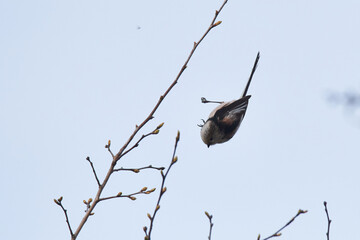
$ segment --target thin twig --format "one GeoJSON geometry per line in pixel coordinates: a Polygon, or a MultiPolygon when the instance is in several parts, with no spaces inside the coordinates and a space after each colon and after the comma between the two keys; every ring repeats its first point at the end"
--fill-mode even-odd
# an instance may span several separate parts
{"type": "Polygon", "coordinates": [[[112,157],[113,159],[114,157],[114,155],[111,150],[109,146],[108,148],[107,148],[112,157]]]}
{"type": "Polygon", "coordinates": [[[330,229],[330,225],[332,221],[329,216],[327,207],[327,203],[325,200],[323,204],[324,204],[324,205],[327,218],[328,223],[327,227],[327,231],[326,236],[327,236],[327,240],[329,240],[330,229]]]}
{"type": "Polygon", "coordinates": [[[98,185],[99,186],[100,186],[100,182],[97,176],[95,169],[91,160],[90,161],[90,157],[88,157],[85,159],[89,162],[93,172],[98,185]]]}
{"type": "Polygon", "coordinates": [[[108,140],[108,144],[104,146],[106,147],[104,148],[107,148],[113,159],[114,157],[114,155],[110,148],[111,144],[111,140],[108,140]]]}
{"type": "Polygon", "coordinates": [[[158,199],[153,213],[152,216],[148,213],[147,215],[150,220],[150,225],[148,234],[147,231],[145,229],[147,229],[145,226],[144,229],[146,236],[145,237],[146,240],[150,240],[154,222],[155,217],[157,213],[160,208],[160,202],[163,195],[166,192],[167,188],[165,187],[164,186],[166,178],[172,166],[176,163],[178,159],[177,156],[175,156],[177,148],[178,143],[180,139],[180,132],[178,131],[176,139],[172,157],[171,162],[165,174],[161,170],[162,182],[158,199]]]}
{"type": "MultiPolygon", "coordinates": [[[[302,214],[307,213],[307,210],[303,210],[299,209],[297,213],[293,218],[277,231],[275,233],[268,237],[263,239],[263,240],[267,240],[274,237],[278,237],[282,235],[281,234],[280,232],[292,223],[298,216],[302,214]]],[[[258,236],[258,240],[260,240],[260,233],[258,236]]]]}
{"type": "MultiPolygon", "coordinates": [[[[103,190],[111,175],[114,171],[115,166],[117,162],[117,161],[110,149],[111,143],[110,139],[107,145],[105,145],[105,148],[107,148],[113,157],[113,159],[111,165],[103,182],[99,187],[94,201],[92,205],[88,204],[87,210],[85,215],[81,221],[79,225],[72,238],[72,240],[76,239],[79,233],[89,217],[93,214],[93,210],[97,204],[101,201],[106,200],[103,198],[101,199],[100,197],[103,190]]],[[[135,148],[141,140],[150,135],[154,135],[159,133],[160,128],[165,124],[163,123],[159,124],[156,129],[150,133],[147,134],[142,136],[138,141],[131,149],[135,148]]],[[[129,150],[125,152],[129,152],[129,150]]],[[[123,155],[119,157],[121,158],[123,155]]],[[[136,170],[133,171],[136,172],[136,170]]],[[[110,197],[113,198],[115,197],[110,197]]]]}
{"type": "Polygon", "coordinates": [[[151,165],[148,166],[139,168],[123,168],[123,167],[116,169],[113,170],[114,172],[119,171],[131,171],[137,173],[141,171],[141,170],[148,169],[163,170],[166,168],[162,167],[154,167],[151,165]]]}
{"type": "Polygon", "coordinates": [[[147,190],[147,187],[142,188],[140,191],[130,194],[126,195],[121,194],[123,193],[121,192],[120,191],[117,195],[103,198],[100,198],[98,202],[111,199],[118,198],[128,198],[132,200],[136,200],[136,198],[132,196],[134,196],[140,194],[149,194],[155,191],[156,189],[154,188],[150,190],[147,190]]]}
{"type": "Polygon", "coordinates": [[[213,225],[212,218],[214,216],[210,215],[207,211],[205,211],[205,215],[208,217],[210,225],[209,233],[208,240],[211,240],[212,229],[214,224],[213,225]]]}
{"type": "Polygon", "coordinates": [[[63,206],[61,200],[62,202],[63,197],[62,196],[58,199],[54,199],[54,201],[56,204],[60,206],[64,213],[66,220],[67,225],[71,236],[72,239],[74,235],[71,227],[67,213],[67,211],[63,206]]]}
{"type": "Polygon", "coordinates": [[[131,151],[135,148],[138,147],[139,143],[145,138],[149,136],[154,134],[154,132],[152,132],[141,136],[141,138],[129,149],[122,154],[121,155],[120,157],[122,157],[127,154],[127,153],[131,151]]]}
{"type": "Polygon", "coordinates": [[[195,41],[191,51],[188,57],[174,80],[167,89],[160,97],[158,101],[154,107],[146,118],[140,125],[136,125],[136,128],[125,143],[115,155],[110,152],[113,157],[111,164],[107,173],[104,179],[99,187],[95,197],[93,203],[82,219],[73,235],[72,236],[72,240],[75,240],[95,207],[99,201],[101,194],[110,178],[119,159],[126,153],[135,148],[136,144],[128,150],[124,152],[137,134],[150,120],[154,118],[154,114],[157,110],[162,102],[172,89],[177,83],[182,74],[187,67],[187,65],[192,57],[195,51],[201,42],[214,27],[215,27],[222,23],[219,21],[215,23],[215,21],[220,13],[227,2],[227,0],[225,0],[219,9],[215,13],[215,15],[209,27],[197,43],[195,41]]]}

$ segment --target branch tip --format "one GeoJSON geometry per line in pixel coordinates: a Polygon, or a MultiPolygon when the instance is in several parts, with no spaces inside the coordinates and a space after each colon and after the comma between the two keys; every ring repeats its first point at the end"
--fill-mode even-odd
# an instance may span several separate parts
{"type": "MultiPolygon", "coordinates": [[[[268,237],[263,239],[263,240],[267,240],[273,238],[273,237],[277,237],[281,236],[281,231],[291,224],[298,216],[304,213],[307,213],[307,210],[303,210],[299,209],[296,215],[289,220],[286,224],[273,234],[272,235],[268,237]]],[[[260,233],[258,236],[258,240],[260,239],[260,233]]]]}
{"type": "Polygon", "coordinates": [[[208,217],[210,226],[208,240],[211,240],[212,229],[214,224],[213,225],[212,218],[214,216],[210,215],[207,211],[205,211],[205,215],[208,217]]]}
{"type": "Polygon", "coordinates": [[[158,125],[156,129],[160,129],[162,126],[163,128],[164,122],[162,122],[162,123],[158,125]]]}
{"type": "Polygon", "coordinates": [[[330,234],[330,225],[332,221],[329,216],[329,215],[327,207],[327,203],[328,202],[324,201],[325,212],[327,217],[327,222],[328,222],[327,226],[327,230],[326,237],[327,235],[327,240],[329,240],[330,234]]]}
{"type": "MultiPolygon", "coordinates": [[[[98,180],[97,174],[95,170],[94,166],[91,160],[90,161],[90,157],[87,157],[86,159],[89,163],[91,167],[96,181],[99,187],[101,186],[99,179],[98,180]]],[[[105,148],[106,146],[112,155],[113,155],[111,152],[109,146],[108,148],[106,144],[105,148]]]]}
{"type": "MultiPolygon", "coordinates": [[[[177,137],[174,148],[171,161],[167,170],[165,174],[164,174],[163,170],[160,171],[162,176],[161,190],[159,194],[157,202],[152,216],[148,213],[148,215],[147,215],[150,220],[149,232],[145,235],[147,236],[149,240],[151,237],[151,235],[154,223],[154,220],[158,211],[160,208],[160,202],[162,198],[162,197],[167,190],[166,186],[165,185],[164,187],[166,178],[170,170],[173,165],[177,160],[177,157],[175,156],[177,148],[177,146],[179,138],[179,130],[177,136],[177,137]]],[[[155,191],[155,188],[152,189],[147,192],[151,192],[155,191]]]]}
{"type": "Polygon", "coordinates": [[[178,129],[176,139],[177,143],[180,139],[180,131],[178,129]]]}

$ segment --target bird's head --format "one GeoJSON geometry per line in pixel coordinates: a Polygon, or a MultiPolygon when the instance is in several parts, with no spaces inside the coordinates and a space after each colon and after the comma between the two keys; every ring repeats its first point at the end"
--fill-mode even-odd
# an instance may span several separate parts
{"type": "Polygon", "coordinates": [[[204,143],[209,147],[214,144],[218,143],[217,134],[218,136],[219,129],[212,119],[208,119],[204,124],[201,129],[201,137],[204,143]]]}

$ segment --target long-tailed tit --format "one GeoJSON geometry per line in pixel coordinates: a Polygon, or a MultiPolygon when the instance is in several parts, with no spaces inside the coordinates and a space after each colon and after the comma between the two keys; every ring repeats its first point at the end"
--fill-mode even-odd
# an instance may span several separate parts
{"type": "Polygon", "coordinates": [[[208,101],[204,98],[201,99],[203,103],[221,103],[210,114],[207,121],[202,120],[204,125],[199,125],[201,128],[201,137],[203,141],[208,147],[212,145],[225,142],[229,140],[234,136],[238,129],[245,115],[247,109],[249,98],[250,100],[251,95],[246,95],[254,73],[257,67],[260,56],[260,53],[258,52],[252,71],[242,96],[240,99],[227,102],[208,101]]]}

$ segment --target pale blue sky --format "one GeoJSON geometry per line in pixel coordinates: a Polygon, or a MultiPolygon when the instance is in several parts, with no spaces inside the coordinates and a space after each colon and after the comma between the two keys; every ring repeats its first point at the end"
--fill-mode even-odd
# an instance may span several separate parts
{"type": "MultiPolygon", "coordinates": [[[[166,186],[168,190],[161,203],[161,209],[155,221],[153,239],[208,239],[208,221],[203,212],[207,210],[214,215],[213,239],[256,239],[258,232],[267,237],[291,218],[299,208],[310,210],[284,231],[282,239],[325,239],[327,223],[322,201],[327,200],[332,220],[331,239],[352,239],[356,236],[360,221],[359,129],[340,108],[335,108],[326,101],[328,92],[360,91],[359,81],[360,1],[282,1],[229,1],[218,19],[224,22],[211,32],[198,49],[179,82],[160,107],[153,120],[139,134],[150,132],[161,122],[166,122],[159,135],[149,138],[119,163],[123,167],[165,166],[169,163],[177,130],[182,131],[178,151],[179,161],[170,172],[166,186]],[[262,57],[248,93],[252,95],[246,116],[239,131],[230,142],[208,148],[202,143],[197,125],[216,106],[201,104],[200,97],[229,101],[241,95],[258,50],[262,57]]],[[[174,79],[193,46],[208,26],[222,0],[142,1],[0,1],[0,132],[1,136],[0,163],[1,210],[0,239],[70,239],[61,209],[53,203],[53,198],[64,196],[63,203],[68,210],[71,223],[75,230],[84,213],[82,200],[94,196],[97,186],[85,157],[90,156],[102,180],[112,160],[103,145],[111,138],[113,152],[120,148],[133,130],[148,114],[160,96],[174,79]]],[[[101,203],[95,210],[95,214],[86,224],[78,239],[143,239],[142,226],[149,224],[145,213],[153,211],[157,193],[152,195],[139,196],[137,201],[118,199],[101,203]]],[[[128,173],[115,174],[104,192],[104,196],[137,191],[143,187],[159,187],[160,175],[149,170],[138,174],[128,173]]]]}

